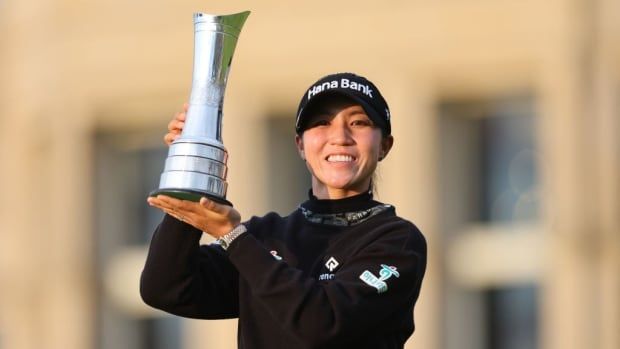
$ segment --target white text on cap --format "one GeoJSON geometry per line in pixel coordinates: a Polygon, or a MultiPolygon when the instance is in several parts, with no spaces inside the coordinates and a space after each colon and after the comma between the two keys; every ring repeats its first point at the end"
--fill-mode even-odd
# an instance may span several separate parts
{"type": "Polygon", "coordinates": [[[345,78],[338,80],[334,80],[326,82],[313,86],[308,90],[308,94],[307,98],[309,99],[313,96],[323,91],[328,89],[339,88],[348,88],[363,93],[369,97],[374,98],[372,94],[373,90],[367,85],[355,82],[345,78]]]}

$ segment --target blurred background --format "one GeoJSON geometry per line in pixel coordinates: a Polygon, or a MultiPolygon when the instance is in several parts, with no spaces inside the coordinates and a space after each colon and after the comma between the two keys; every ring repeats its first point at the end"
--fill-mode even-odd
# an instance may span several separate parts
{"type": "Polygon", "coordinates": [[[273,210],[286,214],[308,195],[309,177],[294,148],[294,116],[299,98],[313,81],[329,72],[352,71],[368,77],[379,86],[391,107],[395,148],[379,168],[378,199],[395,204],[400,215],[416,223],[429,240],[429,266],[415,314],[417,329],[406,348],[450,349],[620,349],[620,55],[620,0],[471,0],[315,1],[311,2],[241,1],[0,0],[0,349],[58,348],[95,349],[236,348],[236,321],[189,321],[150,309],[139,299],[138,280],[152,232],[162,215],[145,204],[146,194],[157,186],[167,152],[162,140],[168,122],[189,97],[192,69],[194,11],[221,14],[252,11],[240,35],[228,82],[224,112],[224,141],[229,153],[228,197],[247,218],[273,210]]]}

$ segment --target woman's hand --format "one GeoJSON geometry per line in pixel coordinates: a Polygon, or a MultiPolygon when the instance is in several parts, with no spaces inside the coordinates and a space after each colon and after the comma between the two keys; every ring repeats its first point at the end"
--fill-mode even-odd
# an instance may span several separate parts
{"type": "Polygon", "coordinates": [[[241,221],[241,217],[238,211],[230,206],[217,203],[204,197],[198,202],[177,199],[163,195],[159,195],[156,197],[150,197],[146,200],[150,205],[159,208],[168,214],[197,228],[198,229],[207,233],[215,238],[219,238],[234,229],[241,221]]]}
{"type": "Polygon", "coordinates": [[[181,111],[176,113],[173,119],[169,122],[168,127],[168,133],[164,137],[164,141],[166,145],[170,146],[173,141],[177,139],[181,135],[185,122],[188,109],[188,103],[184,103],[181,111]]]}

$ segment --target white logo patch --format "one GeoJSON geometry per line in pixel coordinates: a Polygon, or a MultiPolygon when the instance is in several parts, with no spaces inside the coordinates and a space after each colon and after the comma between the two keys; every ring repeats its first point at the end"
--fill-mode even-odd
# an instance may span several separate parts
{"type": "Polygon", "coordinates": [[[278,252],[274,250],[273,250],[269,252],[271,253],[271,255],[277,260],[282,260],[282,257],[278,255],[278,252]]]}
{"type": "Polygon", "coordinates": [[[365,270],[359,277],[363,282],[372,287],[376,288],[378,293],[382,293],[387,291],[388,287],[385,281],[392,276],[399,277],[399,274],[395,266],[389,266],[381,263],[380,277],[377,277],[369,271],[365,270]]]}
{"type": "Polygon", "coordinates": [[[325,265],[330,272],[332,272],[336,269],[339,264],[339,263],[333,256],[328,259],[328,260],[325,264],[325,265]]]}

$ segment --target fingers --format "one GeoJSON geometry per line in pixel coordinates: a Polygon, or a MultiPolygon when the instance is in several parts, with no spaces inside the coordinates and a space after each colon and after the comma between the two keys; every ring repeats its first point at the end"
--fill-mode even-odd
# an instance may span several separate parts
{"type": "Polygon", "coordinates": [[[166,213],[215,237],[219,237],[229,232],[240,223],[241,219],[240,213],[231,206],[220,204],[204,197],[198,202],[182,200],[163,195],[146,198],[149,205],[159,208],[166,213]]]}
{"type": "Polygon", "coordinates": [[[161,204],[164,207],[187,214],[192,213],[197,213],[200,206],[196,203],[191,201],[177,199],[169,196],[162,195],[158,195],[156,198],[161,204]]]}
{"type": "MultiPolygon", "coordinates": [[[[191,215],[201,215],[201,209],[203,208],[218,216],[228,216],[231,210],[230,206],[219,204],[213,201],[203,197],[198,204],[195,202],[177,199],[163,195],[159,195],[156,197],[151,197],[147,199],[148,204],[159,208],[167,212],[169,211],[173,212],[175,216],[180,215],[187,217],[191,215]]],[[[202,214],[207,213],[207,212],[202,211],[202,214]]]]}
{"type": "Polygon", "coordinates": [[[167,133],[164,137],[164,143],[169,146],[170,145],[178,138],[180,137],[180,133],[174,133],[170,132],[172,133],[167,133]]]}
{"type": "MultiPolygon", "coordinates": [[[[171,131],[178,130],[182,130],[187,117],[187,110],[183,110],[185,111],[175,113],[173,119],[169,122],[168,126],[168,130],[171,131]]],[[[185,104],[184,107],[185,109],[185,104]]]]}
{"type": "Polygon", "coordinates": [[[229,231],[236,226],[241,222],[241,216],[239,212],[231,206],[223,204],[218,203],[205,197],[202,197],[199,203],[203,207],[208,211],[224,220],[229,226],[227,231],[229,231]]]}
{"type": "Polygon", "coordinates": [[[183,216],[183,214],[165,204],[160,200],[156,199],[158,198],[148,197],[147,201],[150,206],[156,207],[160,209],[170,216],[172,216],[181,221],[186,221],[187,218],[183,216]]]}
{"type": "Polygon", "coordinates": [[[200,216],[199,209],[203,209],[196,203],[183,200],[174,199],[174,198],[162,195],[158,195],[157,197],[150,197],[146,200],[150,205],[158,208],[179,220],[187,223],[196,226],[196,218],[200,216]]]}
{"type": "Polygon", "coordinates": [[[182,107],[183,111],[175,113],[173,119],[168,123],[167,127],[168,133],[164,137],[164,143],[169,145],[180,136],[183,130],[185,123],[189,106],[189,103],[184,103],[182,107]]]}
{"type": "Polygon", "coordinates": [[[165,213],[176,218],[178,220],[183,222],[187,221],[187,217],[185,217],[179,213],[173,210],[167,209],[162,209],[165,213]]]}
{"type": "Polygon", "coordinates": [[[177,118],[171,120],[167,126],[168,131],[173,132],[181,132],[183,129],[185,122],[185,116],[182,120],[177,118]]]}
{"type": "Polygon", "coordinates": [[[207,199],[206,197],[202,197],[199,203],[204,207],[209,210],[219,214],[225,215],[229,212],[230,208],[229,206],[217,203],[215,201],[207,199]]]}
{"type": "Polygon", "coordinates": [[[154,206],[163,210],[168,209],[173,209],[173,207],[159,198],[162,196],[159,196],[155,197],[149,197],[146,201],[150,204],[148,205],[154,206]]]}

